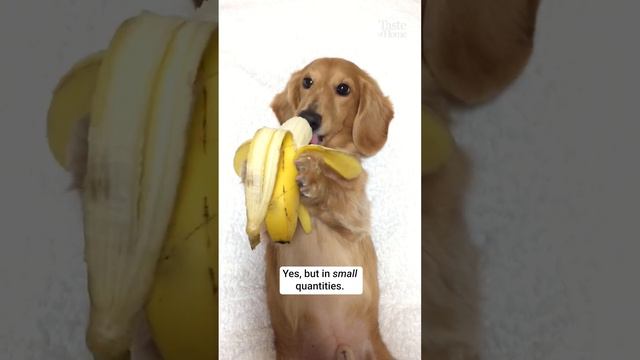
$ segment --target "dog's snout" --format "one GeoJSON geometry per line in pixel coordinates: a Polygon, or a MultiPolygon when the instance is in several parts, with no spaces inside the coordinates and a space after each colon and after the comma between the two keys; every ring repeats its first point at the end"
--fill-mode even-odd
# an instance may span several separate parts
{"type": "Polygon", "coordinates": [[[321,125],[322,120],[322,116],[316,112],[312,110],[304,110],[297,115],[305,119],[309,124],[313,131],[315,131],[319,129],[321,125]]]}

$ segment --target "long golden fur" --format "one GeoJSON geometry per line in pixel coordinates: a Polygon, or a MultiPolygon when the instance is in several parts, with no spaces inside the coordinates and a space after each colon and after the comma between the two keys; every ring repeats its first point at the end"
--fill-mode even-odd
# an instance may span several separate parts
{"type": "MultiPolygon", "coordinates": [[[[422,79],[423,103],[437,113],[445,124],[449,122],[446,111],[452,100],[466,104],[473,104],[488,100],[506,87],[523,69],[532,50],[535,19],[538,0],[423,0],[423,70],[422,79]]],[[[477,255],[469,240],[463,215],[464,194],[470,177],[470,165],[464,153],[458,147],[444,168],[433,174],[423,174],[422,185],[422,358],[443,360],[456,359],[479,359],[478,338],[479,325],[477,280],[478,276],[477,255]]]]}
{"type": "MultiPolygon", "coordinates": [[[[286,245],[276,244],[267,239],[266,276],[268,303],[278,359],[391,359],[390,354],[381,337],[378,326],[378,307],[379,297],[376,256],[370,233],[369,202],[365,193],[366,173],[353,180],[345,180],[324,165],[321,160],[312,154],[303,154],[297,163],[302,201],[308,208],[314,220],[312,233],[306,234],[298,229],[291,243],[286,245]],[[364,293],[359,296],[283,296],[279,294],[279,267],[292,265],[305,266],[362,266],[364,274],[364,293]]],[[[283,122],[294,115],[312,113],[308,118],[319,120],[314,126],[314,136],[322,145],[351,152],[361,157],[373,156],[386,143],[388,126],[393,116],[392,104],[379,88],[375,80],[351,62],[334,58],[322,58],[314,61],[292,75],[284,91],[276,95],[271,105],[279,121],[283,122]],[[337,93],[337,86],[346,84],[350,90],[345,97],[337,93]],[[305,78],[313,80],[308,89],[303,84],[305,78]]]]}

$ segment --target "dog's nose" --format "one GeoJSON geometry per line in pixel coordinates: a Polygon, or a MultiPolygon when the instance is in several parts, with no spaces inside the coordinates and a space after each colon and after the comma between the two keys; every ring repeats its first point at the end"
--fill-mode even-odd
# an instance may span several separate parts
{"type": "Polygon", "coordinates": [[[322,116],[314,111],[312,110],[304,110],[297,115],[305,119],[309,124],[313,131],[315,131],[319,129],[321,125],[322,120],[322,116]]]}

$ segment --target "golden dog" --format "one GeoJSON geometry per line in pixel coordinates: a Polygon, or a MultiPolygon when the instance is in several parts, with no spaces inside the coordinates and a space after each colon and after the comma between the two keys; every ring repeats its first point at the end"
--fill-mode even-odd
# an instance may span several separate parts
{"type": "MultiPolygon", "coordinates": [[[[378,326],[378,309],[379,297],[376,256],[370,233],[369,203],[365,191],[367,174],[363,172],[357,179],[345,180],[324,165],[320,159],[312,154],[303,154],[297,162],[301,201],[307,206],[314,221],[313,230],[309,235],[298,229],[289,245],[276,244],[267,239],[266,276],[268,303],[278,359],[391,359],[390,354],[381,337],[378,326]],[[284,296],[279,294],[279,266],[362,266],[364,274],[363,294],[339,296],[284,296]]],[[[280,123],[296,115],[304,117],[313,129],[313,143],[350,152],[360,157],[372,156],[382,148],[386,141],[389,124],[393,116],[392,105],[379,88],[376,81],[354,64],[343,59],[323,58],[314,61],[292,75],[284,91],[275,96],[271,105],[280,123]]]]}

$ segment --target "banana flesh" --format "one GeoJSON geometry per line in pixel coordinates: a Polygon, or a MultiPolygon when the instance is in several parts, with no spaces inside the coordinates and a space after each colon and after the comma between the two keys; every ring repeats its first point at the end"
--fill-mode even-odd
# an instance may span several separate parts
{"type": "Polygon", "coordinates": [[[310,143],[313,134],[307,121],[301,117],[295,116],[285,122],[281,125],[281,129],[289,130],[293,135],[293,139],[295,144],[297,148],[299,148],[310,143]]]}
{"type": "Polygon", "coordinates": [[[300,194],[296,181],[297,171],[294,161],[303,153],[313,152],[321,156],[325,164],[329,166],[345,179],[352,179],[361,174],[362,168],[359,160],[349,153],[316,145],[308,145],[312,136],[312,131],[307,121],[300,117],[293,117],[282,124],[279,129],[262,128],[257,131],[252,140],[243,143],[237,150],[234,157],[234,171],[240,176],[244,175],[245,199],[247,218],[247,232],[252,249],[258,245],[260,232],[263,225],[273,242],[288,243],[293,237],[299,220],[303,232],[309,233],[313,230],[310,213],[300,202],[300,194]]]}

